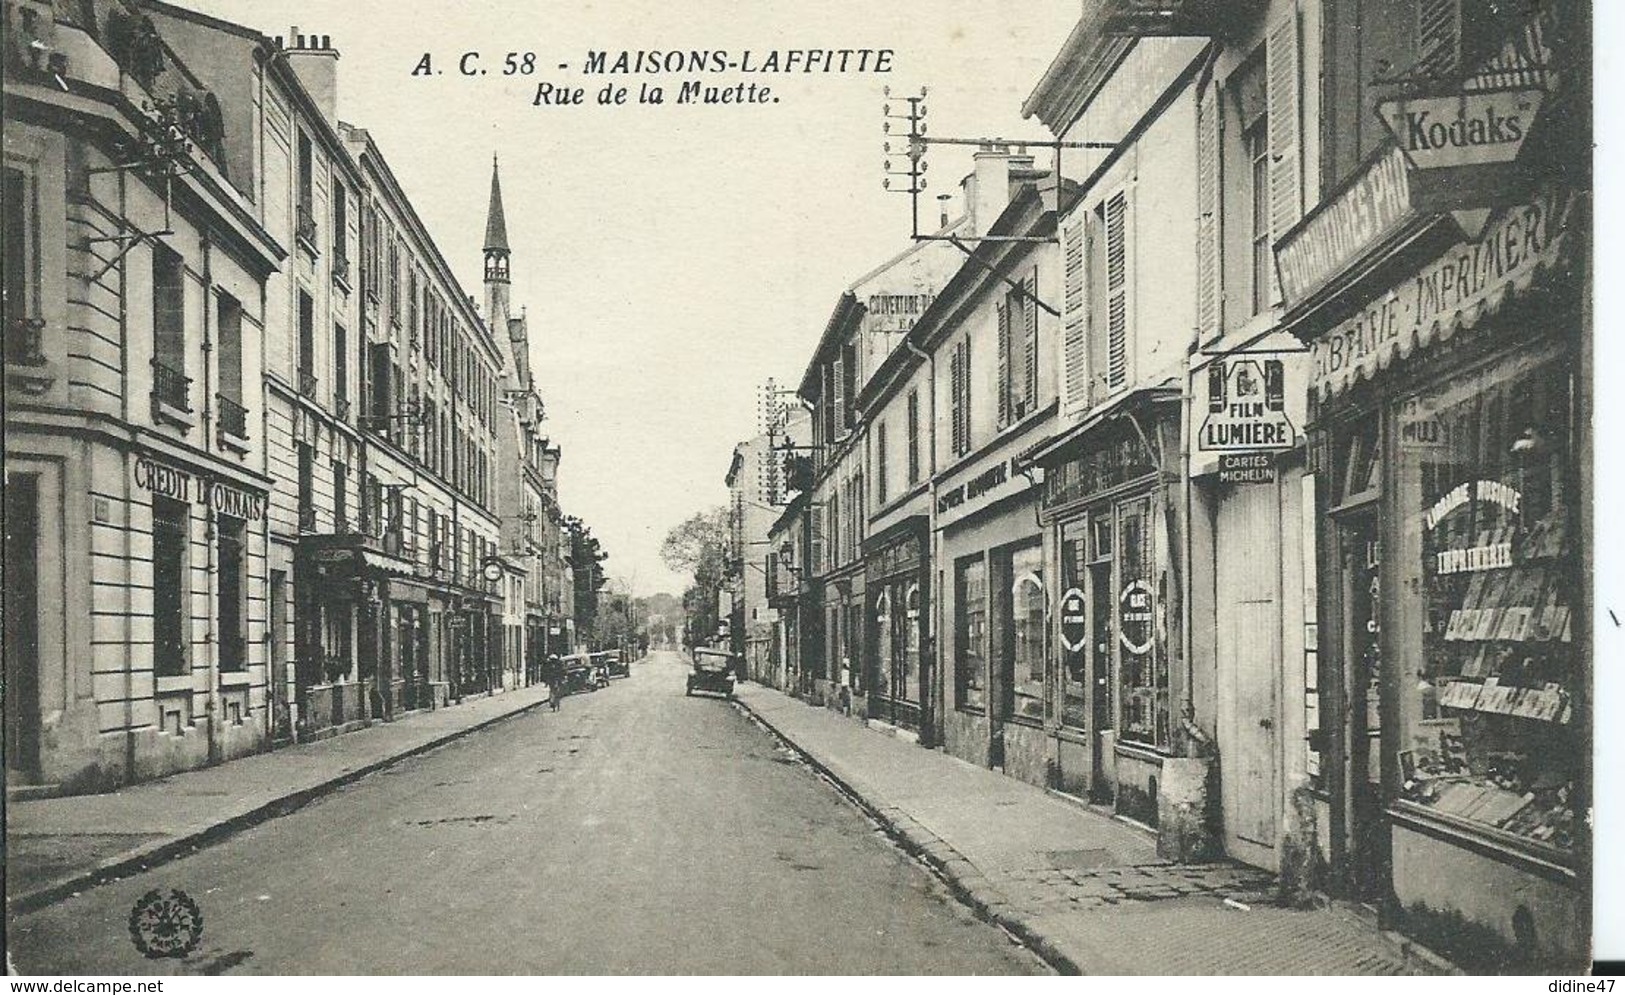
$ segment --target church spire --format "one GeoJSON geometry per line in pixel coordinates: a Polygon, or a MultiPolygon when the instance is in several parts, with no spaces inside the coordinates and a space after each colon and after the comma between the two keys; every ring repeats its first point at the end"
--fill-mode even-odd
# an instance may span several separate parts
{"type": "Polygon", "coordinates": [[[505,218],[500,185],[497,158],[493,153],[493,169],[491,183],[487,225],[484,248],[486,252],[500,251],[506,253],[510,248],[507,240],[505,218]]]}
{"type": "Polygon", "coordinates": [[[485,278],[487,283],[508,281],[510,248],[508,243],[499,176],[497,157],[494,152],[487,225],[483,249],[485,261],[485,278]]]}

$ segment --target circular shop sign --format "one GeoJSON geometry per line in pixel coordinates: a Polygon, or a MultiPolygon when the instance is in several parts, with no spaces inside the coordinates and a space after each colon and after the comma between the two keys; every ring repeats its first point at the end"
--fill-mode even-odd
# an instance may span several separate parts
{"type": "Polygon", "coordinates": [[[1119,617],[1119,631],[1123,647],[1132,655],[1143,655],[1152,648],[1152,591],[1144,579],[1137,579],[1125,584],[1120,596],[1119,617]]]}
{"type": "Polygon", "coordinates": [[[1059,637],[1061,643],[1067,651],[1075,653],[1080,652],[1084,649],[1087,639],[1087,622],[1085,594],[1080,588],[1074,587],[1068,589],[1061,597],[1059,637]]]}

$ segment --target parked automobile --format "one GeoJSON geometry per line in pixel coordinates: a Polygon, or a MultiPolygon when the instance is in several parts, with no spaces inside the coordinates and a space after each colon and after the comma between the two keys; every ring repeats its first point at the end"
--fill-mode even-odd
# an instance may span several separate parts
{"type": "Polygon", "coordinates": [[[699,692],[718,694],[731,698],[734,693],[736,656],[726,651],[698,647],[693,653],[691,674],[687,677],[685,695],[692,695],[699,692]]]}
{"type": "Polygon", "coordinates": [[[602,663],[608,678],[630,677],[630,662],[623,650],[610,650],[593,654],[594,658],[602,663]]]}

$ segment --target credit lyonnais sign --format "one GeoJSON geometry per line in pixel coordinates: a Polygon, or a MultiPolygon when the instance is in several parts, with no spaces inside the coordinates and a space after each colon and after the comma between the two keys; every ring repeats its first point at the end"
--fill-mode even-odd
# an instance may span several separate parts
{"type": "Polygon", "coordinates": [[[1314,341],[1311,348],[1311,388],[1324,398],[1388,365],[1398,355],[1407,355],[1415,347],[1428,345],[1441,328],[1447,336],[1459,325],[1472,323],[1484,307],[1497,307],[1508,292],[1529,282],[1540,268],[1551,265],[1560,254],[1572,200],[1566,193],[1546,191],[1530,203],[1503,210],[1476,240],[1463,241],[1425,267],[1412,278],[1366,304],[1359,312],[1314,341]]]}
{"type": "Polygon", "coordinates": [[[250,521],[259,521],[265,518],[267,500],[264,495],[245,490],[222,480],[213,479],[138,456],[134,468],[134,481],[137,487],[157,495],[188,503],[198,499],[207,507],[222,514],[250,521]]]}

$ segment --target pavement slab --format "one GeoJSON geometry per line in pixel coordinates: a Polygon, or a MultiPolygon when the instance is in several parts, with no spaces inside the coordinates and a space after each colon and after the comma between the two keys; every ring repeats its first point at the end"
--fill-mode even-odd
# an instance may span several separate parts
{"type": "Polygon", "coordinates": [[[742,706],[822,769],[899,835],[913,837],[920,825],[933,835],[932,862],[968,901],[1024,939],[1061,971],[1096,974],[1390,975],[1413,973],[1418,966],[1366,922],[1342,909],[1295,910],[1257,902],[1242,910],[1223,904],[1228,895],[1267,896],[1274,879],[1266,872],[1229,861],[1181,866],[1159,859],[1151,834],[1052,793],[913,743],[866,729],[862,723],[759,685],[742,684],[736,695],[742,706]]]}

